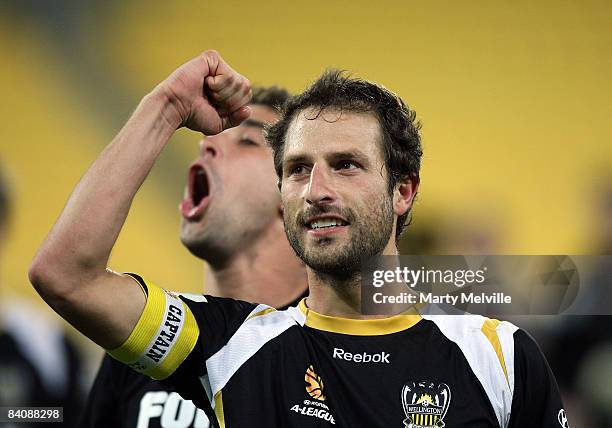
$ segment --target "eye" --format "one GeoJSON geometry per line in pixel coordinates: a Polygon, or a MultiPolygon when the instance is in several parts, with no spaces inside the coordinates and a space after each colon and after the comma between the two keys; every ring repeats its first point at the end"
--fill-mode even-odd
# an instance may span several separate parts
{"type": "Polygon", "coordinates": [[[240,144],[252,146],[256,146],[259,144],[254,141],[248,138],[243,138],[240,140],[240,144]]]}
{"type": "Polygon", "coordinates": [[[306,173],[306,167],[303,165],[294,165],[288,169],[288,174],[289,176],[300,175],[306,173]]]}
{"type": "Polygon", "coordinates": [[[345,160],[337,163],[335,167],[338,170],[350,170],[360,168],[360,165],[353,161],[345,160]]]}

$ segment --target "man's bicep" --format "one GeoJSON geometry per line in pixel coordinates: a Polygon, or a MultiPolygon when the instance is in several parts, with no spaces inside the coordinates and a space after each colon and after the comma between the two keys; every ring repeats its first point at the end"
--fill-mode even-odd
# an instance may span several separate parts
{"type": "Polygon", "coordinates": [[[115,348],[125,341],[132,331],[145,307],[146,295],[141,286],[137,281],[129,276],[107,270],[104,274],[89,280],[86,286],[76,287],[72,294],[63,298],[52,305],[57,312],[83,334],[99,345],[104,348],[115,348]]]}

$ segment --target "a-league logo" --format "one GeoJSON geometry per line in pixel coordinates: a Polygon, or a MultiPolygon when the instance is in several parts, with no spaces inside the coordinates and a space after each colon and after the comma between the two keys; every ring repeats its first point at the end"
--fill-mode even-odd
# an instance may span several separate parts
{"type": "Polygon", "coordinates": [[[436,386],[433,382],[422,381],[424,382],[414,382],[404,385],[401,393],[402,403],[406,418],[403,422],[406,428],[440,428],[445,426],[444,419],[450,404],[451,396],[450,388],[446,384],[442,383],[436,386]]]}

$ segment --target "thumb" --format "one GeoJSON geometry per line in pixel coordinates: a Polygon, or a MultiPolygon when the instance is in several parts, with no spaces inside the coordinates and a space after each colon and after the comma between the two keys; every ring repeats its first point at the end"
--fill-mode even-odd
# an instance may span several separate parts
{"type": "Polygon", "coordinates": [[[248,106],[242,106],[237,110],[233,112],[228,116],[224,118],[224,129],[225,129],[239,125],[241,123],[249,117],[251,113],[251,108],[248,106]]]}

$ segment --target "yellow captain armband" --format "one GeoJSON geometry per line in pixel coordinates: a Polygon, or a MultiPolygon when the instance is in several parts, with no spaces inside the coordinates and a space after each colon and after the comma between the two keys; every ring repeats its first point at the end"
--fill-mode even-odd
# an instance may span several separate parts
{"type": "Polygon", "coordinates": [[[133,331],[124,343],[117,348],[106,351],[112,357],[124,363],[135,370],[156,380],[167,378],[179,367],[195,347],[199,334],[197,323],[189,307],[175,295],[149,282],[138,281],[147,295],[145,307],[133,331]]]}

